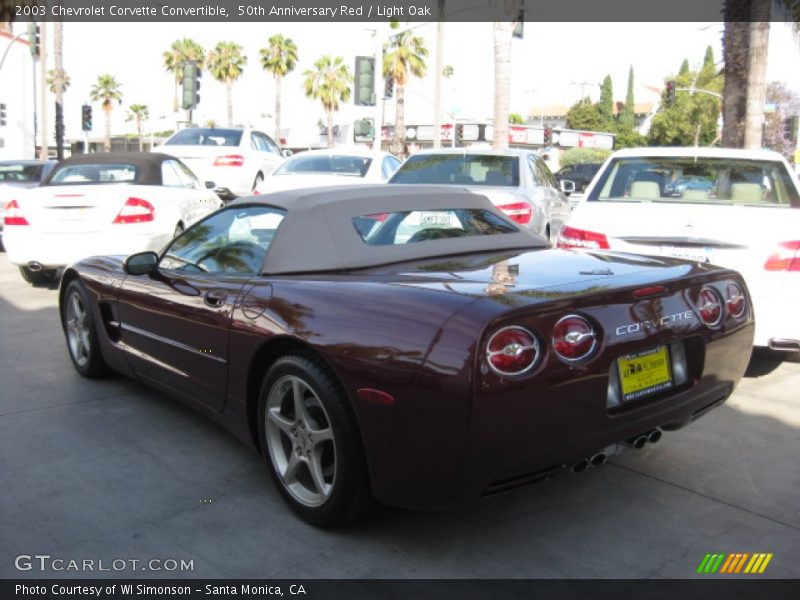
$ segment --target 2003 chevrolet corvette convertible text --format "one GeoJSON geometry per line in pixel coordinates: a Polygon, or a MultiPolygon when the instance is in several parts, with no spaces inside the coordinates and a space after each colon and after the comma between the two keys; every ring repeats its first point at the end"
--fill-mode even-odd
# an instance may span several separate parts
{"type": "Polygon", "coordinates": [[[601,463],[624,442],[638,447],[686,424],[726,400],[746,368],[753,335],[753,317],[746,286],[735,271],[673,258],[551,249],[544,240],[517,225],[482,196],[453,188],[396,185],[320,188],[240,199],[184,231],[163,252],[85,259],[65,271],[60,290],[60,308],[71,359],[81,375],[93,377],[114,369],[194,405],[264,454],[279,491],[301,517],[314,524],[334,524],[361,515],[373,499],[408,507],[438,507],[545,478],[559,470],[601,463]]]}

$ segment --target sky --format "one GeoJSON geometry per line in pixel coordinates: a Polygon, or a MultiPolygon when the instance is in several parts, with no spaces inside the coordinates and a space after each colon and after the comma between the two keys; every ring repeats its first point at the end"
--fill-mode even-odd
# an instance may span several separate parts
{"type": "MultiPolygon", "coordinates": [[[[164,70],[162,54],[179,37],[191,37],[208,49],[224,39],[242,44],[248,62],[243,75],[234,88],[235,122],[273,130],[274,78],[260,67],[259,50],[275,32],[293,38],[299,49],[299,66],[284,79],[282,125],[296,131],[316,131],[316,122],[325,116],[320,104],[305,97],[302,90],[303,73],[324,53],[343,57],[352,70],[355,56],[375,53],[370,30],[379,27],[388,32],[386,23],[160,23],[146,24],[104,23],[64,23],[65,68],[72,79],[65,100],[67,137],[80,138],[80,105],[88,100],[90,88],[100,74],[111,73],[122,83],[123,105],[113,110],[112,133],[135,132],[134,123],[124,121],[130,104],[147,104],[152,120],[145,129],[163,130],[175,127],[176,115],[173,111],[173,76],[164,70]]],[[[665,78],[676,73],[685,57],[693,68],[701,64],[707,45],[712,47],[716,61],[721,62],[722,23],[526,23],[524,39],[513,41],[512,58],[511,111],[526,115],[533,105],[572,104],[584,94],[599,98],[599,84],[607,74],[611,75],[616,99],[624,101],[629,67],[634,68],[636,102],[651,102],[657,95],[647,87],[661,87],[665,78]]],[[[454,75],[445,85],[444,110],[461,118],[485,120],[493,114],[493,40],[491,23],[445,23],[444,64],[454,67],[454,75]]],[[[786,24],[778,23],[771,26],[768,80],[781,80],[800,94],[800,43],[786,24]]],[[[410,83],[406,92],[407,123],[433,122],[435,24],[410,24],[424,38],[430,51],[428,76],[410,83]]],[[[212,118],[221,126],[226,123],[225,87],[205,73],[200,91],[201,101],[194,120],[201,124],[212,118]]],[[[372,116],[375,110],[352,106],[352,101],[341,111],[340,120],[372,116]]],[[[94,135],[102,136],[104,116],[96,105],[94,135]]],[[[386,106],[386,122],[393,122],[393,101],[386,106]]]]}

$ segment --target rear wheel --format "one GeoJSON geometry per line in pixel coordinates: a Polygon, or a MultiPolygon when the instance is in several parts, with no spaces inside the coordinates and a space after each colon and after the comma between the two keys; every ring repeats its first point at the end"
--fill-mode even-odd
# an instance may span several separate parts
{"type": "Polygon", "coordinates": [[[101,354],[95,321],[91,309],[85,289],[78,279],[70,282],[65,291],[61,317],[70,356],[74,366],[81,375],[91,378],[102,376],[107,373],[108,368],[101,354]]]}
{"type": "Polygon", "coordinates": [[[322,526],[333,525],[352,520],[364,514],[372,503],[365,455],[355,417],[347,399],[331,372],[319,361],[298,355],[290,355],[278,360],[268,372],[262,385],[259,401],[259,432],[262,449],[270,464],[270,471],[283,498],[302,519],[313,525],[322,526]]]}
{"type": "Polygon", "coordinates": [[[184,227],[182,223],[178,223],[175,228],[173,235],[173,239],[176,238],[183,233],[184,229],[184,227]]]}
{"type": "Polygon", "coordinates": [[[21,275],[26,282],[36,285],[37,284],[47,284],[52,283],[56,280],[58,271],[55,269],[46,269],[35,271],[27,267],[20,266],[19,269],[21,275]]]}
{"type": "Polygon", "coordinates": [[[259,189],[264,180],[263,174],[259,173],[258,173],[254,181],[252,190],[253,194],[257,194],[259,193],[259,189]]]}

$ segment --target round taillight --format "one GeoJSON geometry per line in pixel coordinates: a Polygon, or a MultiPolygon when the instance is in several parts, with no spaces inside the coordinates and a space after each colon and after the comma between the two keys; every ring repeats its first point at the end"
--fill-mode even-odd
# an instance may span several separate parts
{"type": "Polygon", "coordinates": [[[488,363],[495,372],[504,376],[523,374],[528,371],[536,364],[539,354],[539,345],[535,336],[526,329],[516,326],[511,326],[499,330],[493,334],[488,343],[486,353],[488,363]]]}
{"type": "Polygon", "coordinates": [[[697,305],[697,311],[702,321],[709,327],[715,327],[721,322],[723,314],[723,305],[719,294],[713,289],[707,287],[702,289],[699,295],[697,305]]]}
{"type": "Polygon", "coordinates": [[[568,362],[577,361],[586,357],[594,350],[597,340],[597,334],[591,324],[584,318],[577,315],[568,315],[557,322],[553,329],[552,338],[553,349],[559,357],[568,362]]]}
{"type": "Polygon", "coordinates": [[[734,283],[730,283],[726,289],[726,306],[731,317],[735,318],[739,318],[744,314],[746,307],[746,300],[745,295],[741,287],[734,283]]]}

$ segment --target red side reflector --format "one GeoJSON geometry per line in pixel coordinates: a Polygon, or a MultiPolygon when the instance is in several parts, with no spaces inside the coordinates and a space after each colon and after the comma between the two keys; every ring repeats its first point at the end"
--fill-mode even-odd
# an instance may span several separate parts
{"type": "Polygon", "coordinates": [[[768,271],[800,271],[800,241],[791,241],[778,244],[777,249],[770,255],[763,268],[768,271]]]}
{"type": "Polygon", "coordinates": [[[395,398],[387,393],[379,390],[368,388],[362,388],[357,390],[357,395],[359,399],[373,404],[386,405],[391,404],[395,402],[395,398]]]}
{"type": "Polygon", "coordinates": [[[652,286],[638,289],[633,292],[633,296],[636,298],[645,298],[654,296],[662,294],[667,291],[666,287],[658,285],[660,286],[652,286]]]}
{"type": "Polygon", "coordinates": [[[18,204],[16,200],[12,200],[5,206],[4,225],[9,226],[29,225],[28,221],[24,217],[21,212],[18,204]]]}
{"type": "Polygon", "coordinates": [[[245,159],[245,157],[241,155],[226,155],[222,156],[218,156],[214,162],[214,166],[243,166],[245,159]]]}

